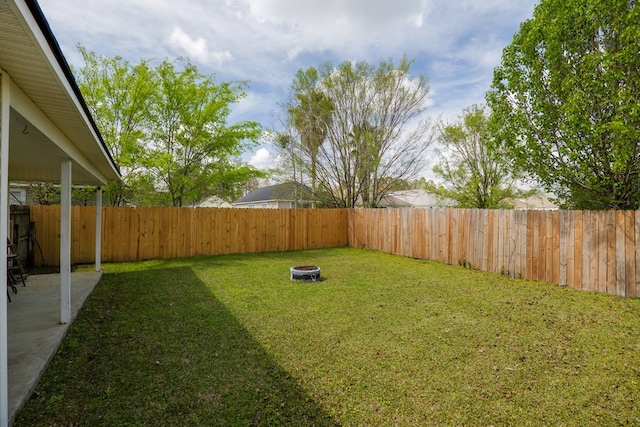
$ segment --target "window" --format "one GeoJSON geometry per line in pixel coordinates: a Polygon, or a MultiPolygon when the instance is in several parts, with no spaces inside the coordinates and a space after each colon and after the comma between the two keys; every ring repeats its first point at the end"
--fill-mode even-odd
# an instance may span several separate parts
{"type": "Polygon", "coordinates": [[[17,204],[22,205],[26,204],[26,190],[24,189],[12,189],[10,190],[9,199],[9,203],[15,205],[17,204]]]}
{"type": "Polygon", "coordinates": [[[254,208],[255,206],[255,204],[251,203],[252,204],[248,204],[249,209],[250,208],[254,208]]]}
{"type": "Polygon", "coordinates": [[[261,206],[261,208],[266,208],[268,207],[267,203],[262,203],[261,206]]]}
{"type": "Polygon", "coordinates": [[[296,207],[296,202],[290,202],[290,207],[291,209],[295,209],[296,207]]]}

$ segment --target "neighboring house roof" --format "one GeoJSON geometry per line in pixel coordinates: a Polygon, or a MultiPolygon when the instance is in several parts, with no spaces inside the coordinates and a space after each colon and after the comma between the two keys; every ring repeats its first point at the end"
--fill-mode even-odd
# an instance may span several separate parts
{"type": "MultiPolygon", "coordinates": [[[[447,207],[454,206],[453,202],[448,203],[440,200],[432,193],[430,193],[425,190],[407,190],[403,191],[393,192],[386,195],[378,205],[379,207],[396,208],[411,207],[415,208],[434,207],[447,207]]],[[[516,199],[508,201],[514,206],[514,209],[539,210],[551,210],[559,208],[549,200],[549,198],[543,195],[537,195],[524,199],[516,199]]]]}
{"type": "Polygon", "coordinates": [[[400,191],[388,193],[378,204],[379,207],[397,208],[406,207],[420,208],[429,207],[440,207],[442,204],[435,195],[424,190],[406,190],[404,191],[400,191]]]}
{"type": "Polygon", "coordinates": [[[245,196],[233,202],[233,205],[240,204],[275,201],[299,201],[303,200],[307,201],[311,199],[311,189],[304,185],[292,182],[285,183],[258,188],[245,196]]]}
{"type": "Polygon", "coordinates": [[[232,205],[224,200],[217,196],[211,196],[207,198],[200,202],[195,205],[197,207],[203,207],[224,208],[228,208],[232,207],[232,205]]]}
{"type": "Polygon", "coordinates": [[[1,84],[10,90],[9,163],[9,181],[20,181],[61,182],[61,159],[70,159],[72,163],[72,180],[73,184],[102,185],[110,181],[120,179],[120,174],[101,136],[58,44],[36,0],[0,0],[0,68],[6,72],[8,78],[1,84]]]}
{"type": "Polygon", "coordinates": [[[536,195],[523,199],[519,199],[511,200],[510,202],[514,207],[514,209],[531,210],[557,210],[559,207],[550,201],[549,197],[542,195],[536,195]]]}

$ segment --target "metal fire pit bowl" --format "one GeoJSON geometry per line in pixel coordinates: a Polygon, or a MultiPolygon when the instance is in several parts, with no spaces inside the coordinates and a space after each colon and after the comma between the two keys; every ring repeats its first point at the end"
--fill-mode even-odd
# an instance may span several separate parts
{"type": "Polygon", "coordinates": [[[320,279],[321,271],[319,267],[315,266],[296,266],[290,268],[290,280],[301,280],[310,281],[314,282],[320,279]]]}

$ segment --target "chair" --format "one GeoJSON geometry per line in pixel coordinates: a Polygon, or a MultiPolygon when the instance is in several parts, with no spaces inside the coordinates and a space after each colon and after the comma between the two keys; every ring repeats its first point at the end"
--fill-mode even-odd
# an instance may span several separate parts
{"type": "Polygon", "coordinates": [[[11,242],[7,239],[7,265],[8,283],[11,283],[15,294],[17,291],[14,286],[17,284],[17,277],[19,276],[23,286],[26,286],[25,279],[26,273],[23,265],[11,242]]]}
{"type": "Polygon", "coordinates": [[[7,296],[8,302],[11,302],[10,294],[9,289],[11,289],[14,293],[15,294],[17,293],[17,289],[15,285],[10,278],[10,274],[8,274],[7,289],[7,296]]]}

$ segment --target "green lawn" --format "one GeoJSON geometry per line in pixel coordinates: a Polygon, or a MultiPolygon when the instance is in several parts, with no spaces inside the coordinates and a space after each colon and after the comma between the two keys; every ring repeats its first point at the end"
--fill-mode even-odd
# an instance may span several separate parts
{"type": "Polygon", "coordinates": [[[560,425],[573,426],[640,425],[640,301],[565,289],[452,266],[347,248],[327,250],[214,257],[104,265],[104,277],[86,303],[28,405],[18,415],[15,426],[52,425],[209,425],[232,426],[265,425],[423,426],[428,425],[560,425]],[[324,280],[316,283],[290,282],[289,267],[302,264],[320,265],[324,280]]]}

